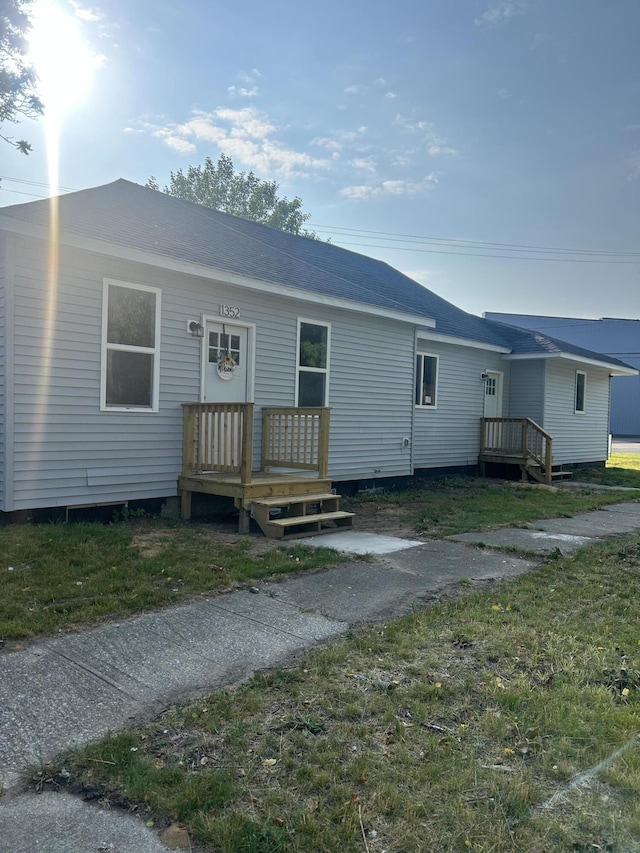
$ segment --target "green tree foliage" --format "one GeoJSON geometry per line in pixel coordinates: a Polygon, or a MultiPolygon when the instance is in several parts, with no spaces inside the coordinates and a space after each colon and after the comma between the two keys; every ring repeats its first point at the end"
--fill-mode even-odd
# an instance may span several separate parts
{"type": "MultiPolygon", "coordinates": [[[[221,154],[216,164],[208,156],[203,165],[188,167],[186,173],[181,169],[170,174],[169,185],[164,188],[165,193],[234,215],[261,223],[280,230],[299,235],[315,237],[313,233],[304,230],[302,226],[310,218],[310,214],[302,212],[302,200],[297,196],[292,199],[278,197],[278,182],[261,180],[252,172],[235,172],[231,157],[221,154]]],[[[152,175],[145,185],[151,189],[161,190],[157,180],[152,175]]]]}
{"type": "Polygon", "coordinates": [[[25,59],[26,49],[26,36],[30,27],[28,10],[31,0],[1,0],[0,5],[0,138],[27,155],[31,150],[31,145],[23,139],[16,140],[2,131],[6,123],[16,123],[25,118],[35,118],[43,112],[43,105],[34,92],[35,74],[25,59]]]}

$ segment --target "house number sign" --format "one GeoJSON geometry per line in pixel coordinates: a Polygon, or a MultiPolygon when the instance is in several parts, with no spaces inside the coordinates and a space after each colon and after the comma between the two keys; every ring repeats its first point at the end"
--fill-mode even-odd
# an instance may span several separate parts
{"type": "Polygon", "coordinates": [[[224,304],[220,304],[219,309],[219,313],[221,317],[232,318],[238,318],[240,315],[240,309],[237,307],[224,304]]]}

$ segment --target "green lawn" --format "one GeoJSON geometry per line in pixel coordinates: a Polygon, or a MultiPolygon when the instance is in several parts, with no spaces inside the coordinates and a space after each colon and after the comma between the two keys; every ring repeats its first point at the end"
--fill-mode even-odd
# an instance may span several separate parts
{"type": "MultiPolygon", "coordinates": [[[[331,536],[326,537],[327,548],[281,547],[260,548],[261,539],[250,537],[219,536],[204,524],[190,524],[154,519],[140,519],[106,525],[91,523],[10,525],[0,528],[0,643],[98,621],[113,614],[119,616],[176,603],[188,597],[220,590],[264,577],[333,564],[340,558],[331,548],[331,536]]],[[[581,491],[554,491],[485,479],[457,477],[424,482],[420,488],[361,497],[352,502],[356,515],[356,528],[377,530],[376,512],[395,507],[399,518],[427,538],[507,524],[521,524],[543,517],[566,516],[636,496],[631,492],[605,492],[590,489],[588,482],[581,491]]]]}
{"type": "Polygon", "coordinates": [[[166,713],[151,724],[106,739],[35,773],[35,785],[67,788],[127,806],[158,828],[177,820],[211,853],[313,853],[330,850],[345,853],[454,853],[465,850],[482,852],[640,851],[640,651],[637,605],[640,595],[640,543],[631,536],[549,563],[535,572],[484,591],[465,585],[465,594],[396,621],[367,628],[330,647],[307,655],[295,669],[260,674],[237,690],[222,692],[166,713]],[[602,762],[606,763],[587,785],[572,786],[572,780],[602,762]],[[626,744],[627,752],[607,764],[609,757],[626,744]]]}
{"type": "Polygon", "coordinates": [[[630,454],[618,453],[610,456],[604,469],[583,469],[575,473],[574,477],[586,482],[599,483],[604,485],[621,486],[640,488],[640,454],[630,454]]]}
{"type": "Polygon", "coordinates": [[[327,565],[338,560],[334,550],[297,547],[277,547],[260,553],[255,537],[240,538],[236,543],[224,542],[204,525],[193,525],[149,519],[112,524],[84,523],[6,526],[0,529],[0,641],[53,632],[72,625],[92,623],[111,615],[122,615],[173,604],[195,595],[218,591],[268,576],[327,565]]]}

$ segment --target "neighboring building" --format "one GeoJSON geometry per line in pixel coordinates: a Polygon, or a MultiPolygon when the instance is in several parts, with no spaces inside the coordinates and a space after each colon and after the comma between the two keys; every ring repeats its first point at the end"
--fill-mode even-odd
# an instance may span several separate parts
{"type": "MultiPolygon", "coordinates": [[[[382,262],[327,243],[284,233],[121,180],[112,184],[0,210],[0,511],[102,504],[174,496],[180,491],[208,491],[212,473],[243,479],[243,491],[219,483],[218,494],[233,496],[239,509],[247,511],[257,495],[257,476],[249,491],[250,472],[278,466],[312,469],[324,486],[349,481],[364,485],[429,469],[476,469],[481,448],[481,419],[511,418],[510,435],[529,417],[553,437],[553,464],[604,463],[608,454],[609,375],[635,375],[635,371],[620,360],[534,333],[469,315],[382,262]],[[324,406],[331,409],[330,432],[306,433],[324,406]]],[[[484,434],[483,451],[498,445],[484,434]]]]}
{"type": "MultiPolygon", "coordinates": [[[[613,318],[603,318],[595,320],[547,316],[486,312],[484,316],[488,319],[502,322],[551,335],[556,338],[619,359],[640,370],[640,320],[613,318]]],[[[631,380],[612,377],[611,393],[610,432],[615,435],[626,436],[640,436],[640,375],[631,380]]]]}

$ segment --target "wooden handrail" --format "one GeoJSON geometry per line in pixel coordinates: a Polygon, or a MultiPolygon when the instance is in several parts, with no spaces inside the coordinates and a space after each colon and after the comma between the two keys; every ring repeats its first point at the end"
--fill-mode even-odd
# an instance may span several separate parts
{"type": "Polygon", "coordinates": [[[552,468],[552,436],[530,418],[481,418],[481,435],[480,450],[481,454],[492,453],[519,457],[524,460],[532,459],[545,468],[546,472],[549,476],[552,468]]]}
{"type": "Polygon", "coordinates": [[[328,475],[328,462],[330,409],[325,407],[266,407],[262,409],[263,417],[261,467],[263,471],[278,467],[318,471],[320,478],[326,479],[328,475]]]}
{"type": "Polygon", "coordinates": [[[190,403],[183,405],[183,476],[190,476],[195,473],[214,472],[239,474],[242,483],[251,483],[251,478],[253,447],[253,403],[190,403]]]}

